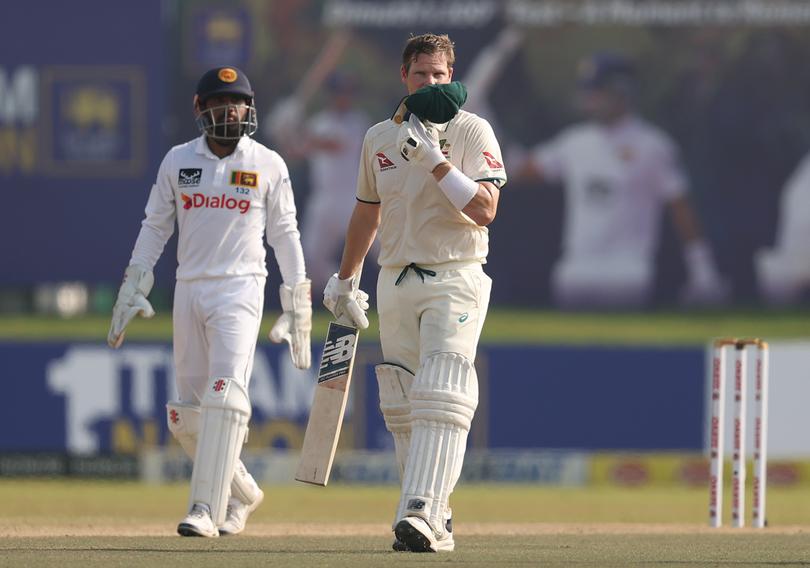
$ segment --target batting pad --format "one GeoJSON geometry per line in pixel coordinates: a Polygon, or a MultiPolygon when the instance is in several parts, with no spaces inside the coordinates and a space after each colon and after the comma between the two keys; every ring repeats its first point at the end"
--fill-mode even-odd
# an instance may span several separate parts
{"type": "Polygon", "coordinates": [[[167,412],[167,421],[169,430],[178,441],[183,449],[190,459],[194,460],[195,458],[199,426],[200,408],[198,406],[177,401],[172,401],[166,404],[167,412]]]}
{"type": "Polygon", "coordinates": [[[409,396],[415,376],[405,368],[390,364],[382,364],[375,367],[380,397],[380,407],[385,421],[386,427],[393,435],[395,446],[395,451],[400,473],[400,480],[404,475],[404,469],[407,462],[411,437],[411,407],[409,396]]]}
{"type": "MultiPolygon", "coordinates": [[[[190,459],[194,460],[196,456],[196,451],[200,417],[200,407],[198,406],[177,401],[173,401],[166,404],[167,409],[168,429],[178,441],[190,459]]],[[[231,495],[243,503],[250,505],[258,498],[259,488],[255,480],[247,470],[241,460],[237,459],[234,470],[234,474],[230,489],[231,495]]]]}
{"type": "Polygon", "coordinates": [[[234,469],[247,433],[247,424],[251,414],[251,409],[247,392],[244,387],[233,378],[218,378],[211,381],[201,403],[200,429],[192,476],[190,506],[196,503],[203,503],[210,506],[214,523],[218,526],[224,522],[227,508],[228,490],[234,476],[234,469]]]}
{"type": "Polygon", "coordinates": [[[460,476],[470,426],[478,401],[478,382],[473,363],[463,356],[455,353],[438,353],[429,357],[416,375],[410,395],[412,422],[412,431],[409,457],[406,465],[398,516],[418,516],[424,518],[439,536],[444,529],[444,515],[451,494],[460,476]]]}

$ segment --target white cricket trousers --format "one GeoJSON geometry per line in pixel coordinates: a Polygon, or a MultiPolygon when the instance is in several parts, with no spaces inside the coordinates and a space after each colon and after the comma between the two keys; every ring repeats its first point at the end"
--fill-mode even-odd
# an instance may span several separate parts
{"type": "Polygon", "coordinates": [[[416,270],[409,269],[397,286],[396,282],[405,267],[383,267],[378,276],[377,299],[380,326],[380,340],[385,362],[400,365],[415,374],[427,357],[441,352],[462,354],[471,362],[475,360],[478,342],[489,304],[492,281],[484,272],[480,262],[465,261],[419,266],[435,272],[436,276],[424,275],[424,282],[416,270]]]}
{"type": "Polygon", "coordinates": [[[251,275],[245,276],[177,281],[174,295],[173,328],[174,357],[178,395],[182,402],[199,405],[210,378],[221,377],[234,378],[248,388],[263,309],[265,277],[251,275]]]}

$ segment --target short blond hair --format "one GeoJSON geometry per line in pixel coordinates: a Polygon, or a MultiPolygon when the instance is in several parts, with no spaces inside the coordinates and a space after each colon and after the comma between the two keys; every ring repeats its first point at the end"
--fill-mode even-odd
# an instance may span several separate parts
{"type": "Polygon", "coordinates": [[[455,61],[454,44],[447,34],[438,35],[430,33],[426,33],[418,36],[412,36],[406,43],[402,56],[402,64],[407,72],[412,62],[415,61],[420,54],[426,54],[431,55],[441,52],[445,54],[448,65],[451,69],[455,61]]]}

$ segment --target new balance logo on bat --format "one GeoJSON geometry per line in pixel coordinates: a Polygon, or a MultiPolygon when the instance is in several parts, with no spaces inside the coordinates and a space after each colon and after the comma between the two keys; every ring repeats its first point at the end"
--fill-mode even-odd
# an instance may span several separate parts
{"type": "Polygon", "coordinates": [[[349,361],[353,354],[353,349],[355,342],[355,336],[351,334],[337,338],[334,342],[327,342],[324,352],[321,368],[322,369],[349,361]]]}
{"type": "Polygon", "coordinates": [[[349,327],[332,324],[324,348],[319,374],[318,381],[322,382],[348,373],[351,362],[355,352],[357,333],[356,329],[349,327]]]}

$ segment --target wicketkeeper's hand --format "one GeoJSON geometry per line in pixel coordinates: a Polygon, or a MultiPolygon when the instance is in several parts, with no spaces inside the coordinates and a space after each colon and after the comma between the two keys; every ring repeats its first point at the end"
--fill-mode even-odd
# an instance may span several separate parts
{"type": "Polygon", "coordinates": [[[423,124],[415,114],[411,114],[409,121],[402,123],[398,134],[397,145],[403,158],[407,161],[417,164],[428,172],[432,172],[437,166],[446,160],[439,147],[438,133],[431,123],[423,124]]]}
{"type": "Polygon", "coordinates": [[[135,316],[139,314],[145,318],[151,318],[156,313],[146,298],[151,290],[154,280],[152,271],[137,265],[131,265],[126,268],[123,281],[119,290],[116,302],[113,308],[112,320],[107,340],[109,347],[118,348],[123,343],[126,327],[135,316]]]}
{"type": "Polygon", "coordinates": [[[269,339],[277,344],[285,340],[288,344],[292,361],[298,369],[308,369],[311,364],[311,342],[310,338],[312,325],[311,280],[305,280],[291,287],[283,284],[280,288],[280,296],[283,313],[274,324],[269,333],[269,339]]]}
{"type": "Polygon", "coordinates": [[[365,330],[369,324],[366,313],[369,308],[368,300],[369,295],[358,288],[357,275],[342,281],[337,274],[333,274],[326,286],[324,292],[324,305],[335,317],[338,322],[354,326],[365,330]]]}

